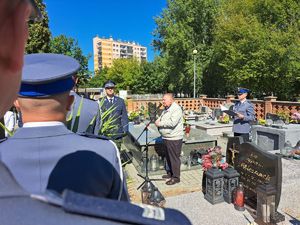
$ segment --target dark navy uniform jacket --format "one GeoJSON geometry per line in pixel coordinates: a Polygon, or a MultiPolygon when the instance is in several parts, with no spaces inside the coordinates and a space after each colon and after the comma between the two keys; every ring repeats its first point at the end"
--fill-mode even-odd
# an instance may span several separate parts
{"type": "Polygon", "coordinates": [[[80,136],[70,131],[63,125],[45,126],[44,122],[44,126],[36,127],[28,127],[26,126],[17,130],[15,134],[0,144],[0,153],[1,159],[9,168],[19,183],[28,191],[32,193],[43,193],[47,187],[61,193],[66,188],[79,192],[96,196],[117,199],[127,200],[128,196],[124,188],[125,187],[119,153],[112,141],[89,138],[80,136]],[[51,178],[48,185],[49,175],[51,178]]]}
{"type": "Polygon", "coordinates": [[[71,128],[70,130],[76,133],[80,133],[87,132],[91,133],[98,134],[99,127],[96,127],[96,124],[99,124],[98,120],[100,119],[99,106],[97,102],[80,96],[73,91],[72,90],[69,94],[74,96],[74,102],[72,106],[71,110],[68,114],[67,118],[69,118],[71,114],[72,115],[71,128]],[[80,116],[77,116],[77,112],[80,112],[80,116]]]}
{"type": "Polygon", "coordinates": [[[234,119],[233,130],[234,133],[238,133],[245,134],[250,132],[251,128],[250,122],[255,120],[255,114],[253,104],[249,101],[247,100],[242,103],[239,101],[238,101],[234,104],[233,111],[237,113],[240,113],[245,116],[244,117],[243,119],[236,118],[234,119]]]}
{"type": "Polygon", "coordinates": [[[118,139],[118,138],[122,136],[121,134],[123,133],[127,133],[128,131],[128,117],[126,108],[125,103],[123,99],[117,96],[115,96],[113,97],[113,101],[111,104],[107,97],[105,97],[104,102],[102,106],[102,111],[106,111],[108,109],[113,105],[113,107],[116,107],[114,111],[110,116],[112,116],[117,119],[116,120],[115,123],[118,127],[116,131],[114,133],[116,134],[114,138],[118,139]]]}

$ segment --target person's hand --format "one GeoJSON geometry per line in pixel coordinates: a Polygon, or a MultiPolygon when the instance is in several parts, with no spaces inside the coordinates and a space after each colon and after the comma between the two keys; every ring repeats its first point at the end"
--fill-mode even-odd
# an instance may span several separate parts
{"type": "Polygon", "coordinates": [[[156,127],[159,127],[159,122],[160,122],[158,118],[155,122],[156,127]]]}
{"type": "Polygon", "coordinates": [[[18,75],[22,68],[23,64],[23,58],[25,46],[28,35],[27,21],[32,10],[32,6],[26,1],[1,0],[0,3],[0,61],[0,74],[12,75],[16,74],[18,75]]]}
{"type": "Polygon", "coordinates": [[[237,113],[237,117],[240,119],[244,119],[244,115],[240,113],[237,113]]]}

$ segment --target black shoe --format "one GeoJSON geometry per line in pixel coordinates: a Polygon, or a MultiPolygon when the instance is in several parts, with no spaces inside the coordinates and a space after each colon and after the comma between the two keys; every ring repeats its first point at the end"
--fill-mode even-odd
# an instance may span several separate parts
{"type": "Polygon", "coordinates": [[[180,182],[180,179],[178,178],[171,178],[170,180],[165,183],[168,185],[173,185],[180,182]]]}
{"type": "Polygon", "coordinates": [[[172,177],[171,174],[167,173],[169,174],[162,175],[162,178],[165,179],[170,179],[172,177]]]}

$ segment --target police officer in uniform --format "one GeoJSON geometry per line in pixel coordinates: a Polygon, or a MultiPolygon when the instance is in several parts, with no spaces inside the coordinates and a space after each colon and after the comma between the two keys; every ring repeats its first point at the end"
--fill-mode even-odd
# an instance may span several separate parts
{"type": "Polygon", "coordinates": [[[15,180],[9,171],[1,161],[0,164],[0,209],[1,207],[0,217],[1,225],[55,225],[119,225],[123,224],[166,225],[192,225],[187,217],[177,210],[173,209],[164,209],[146,205],[135,205],[127,202],[108,199],[91,197],[66,190],[62,197],[54,195],[48,192],[40,195],[31,195],[22,188],[15,180]]]}
{"type": "Polygon", "coordinates": [[[104,101],[102,107],[101,105],[102,112],[106,111],[112,107],[114,107],[114,109],[111,115],[109,116],[115,118],[114,124],[116,125],[116,129],[111,132],[114,134],[112,138],[116,140],[122,138],[124,134],[128,132],[128,117],[126,108],[125,103],[123,99],[117,96],[115,96],[115,88],[116,84],[113,81],[109,80],[104,85],[105,90],[106,94],[106,97],[104,97],[104,101]]]}
{"type": "Polygon", "coordinates": [[[119,154],[114,143],[110,141],[84,137],[75,134],[67,129],[64,124],[67,112],[72,104],[74,98],[68,94],[75,84],[72,77],[78,70],[80,66],[76,60],[67,56],[55,54],[32,54],[25,56],[25,64],[23,70],[22,82],[18,98],[15,103],[16,107],[19,108],[23,115],[24,126],[16,131],[13,137],[4,142],[0,146],[0,152],[2,161],[8,166],[19,183],[28,191],[32,193],[42,193],[48,188],[61,193],[67,188],[75,191],[100,197],[104,197],[121,200],[129,200],[125,187],[119,154]]]}
{"type": "Polygon", "coordinates": [[[238,88],[237,94],[238,96],[239,101],[238,101],[234,104],[233,111],[238,114],[234,117],[233,128],[234,136],[242,136],[244,140],[245,141],[249,141],[249,135],[251,128],[251,127],[250,123],[255,120],[255,114],[253,104],[249,101],[247,100],[247,96],[249,92],[249,90],[245,88],[238,88]]]}
{"type": "Polygon", "coordinates": [[[101,119],[100,115],[99,106],[97,102],[83,97],[84,96],[79,96],[75,91],[71,91],[70,95],[74,96],[74,102],[67,116],[67,120],[70,119],[70,130],[76,133],[82,133],[86,132],[89,133],[98,134],[98,132],[100,128],[98,127],[97,129],[96,125],[101,123],[97,122],[97,121],[101,119]]]}

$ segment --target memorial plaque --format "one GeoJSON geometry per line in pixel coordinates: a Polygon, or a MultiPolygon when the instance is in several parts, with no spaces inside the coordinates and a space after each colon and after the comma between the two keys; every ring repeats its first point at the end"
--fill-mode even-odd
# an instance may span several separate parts
{"type": "Polygon", "coordinates": [[[246,202],[249,206],[256,209],[257,199],[257,194],[256,189],[258,185],[263,184],[267,182],[272,185],[276,188],[276,210],[280,200],[281,193],[282,177],[282,169],[281,158],[277,155],[272,154],[262,150],[261,148],[254,144],[248,142],[241,145],[240,146],[238,158],[238,162],[234,168],[240,173],[240,180],[244,185],[245,190],[246,202]]]}
{"type": "Polygon", "coordinates": [[[238,161],[238,157],[240,146],[243,142],[244,143],[243,137],[237,136],[239,137],[229,137],[228,140],[226,151],[226,162],[230,165],[234,167],[236,166],[238,161]]]}

